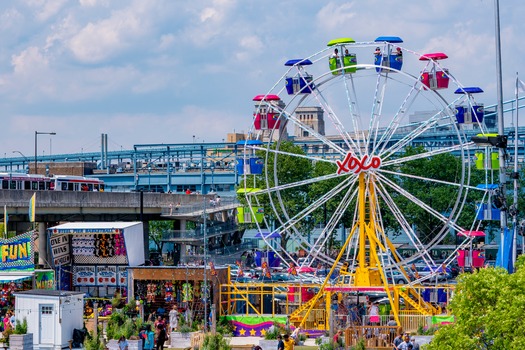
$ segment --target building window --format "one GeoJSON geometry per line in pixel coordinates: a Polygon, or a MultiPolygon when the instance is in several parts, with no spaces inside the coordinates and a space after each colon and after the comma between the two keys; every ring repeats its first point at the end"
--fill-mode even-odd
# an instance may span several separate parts
{"type": "Polygon", "coordinates": [[[50,315],[53,313],[53,306],[41,306],[41,314],[50,315]]]}

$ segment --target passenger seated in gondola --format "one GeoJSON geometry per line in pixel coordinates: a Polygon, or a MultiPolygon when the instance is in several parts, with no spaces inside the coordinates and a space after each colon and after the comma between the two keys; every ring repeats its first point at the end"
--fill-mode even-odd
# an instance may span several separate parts
{"type": "Polygon", "coordinates": [[[331,58],[338,58],[338,50],[339,49],[335,48],[333,54],[332,53],[331,58]]]}
{"type": "Polygon", "coordinates": [[[401,48],[399,47],[397,47],[396,52],[395,54],[399,56],[402,56],[403,55],[402,52],[401,48]]]}
{"type": "Polygon", "coordinates": [[[375,52],[374,50],[374,55],[377,56],[381,55],[381,52],[380,47],[376,47],[375,52]]]}

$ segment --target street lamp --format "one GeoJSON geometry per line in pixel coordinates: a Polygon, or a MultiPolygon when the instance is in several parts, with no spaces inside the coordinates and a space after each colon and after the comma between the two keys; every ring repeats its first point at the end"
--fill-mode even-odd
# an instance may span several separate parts
{"type": "Polygon", "coordinates": [[[35,144],[34,163],[34,168],[35,166],[34,173],[36,174],[38,173],[37,168],[37,152],[38,150],[37,145],[38,135],[56,135],[56,132],[43,132],[35,131],[35,144]]]}

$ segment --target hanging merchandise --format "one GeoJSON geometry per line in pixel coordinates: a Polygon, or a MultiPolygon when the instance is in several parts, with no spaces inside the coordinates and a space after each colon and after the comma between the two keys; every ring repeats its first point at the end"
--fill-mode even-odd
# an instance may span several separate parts
{"type": "Polygon", "coordinates": [[[169,302],[173,301],[173,286],[172,282],[166,282],[164,286],[165,288],[165,301],[167,302],[169,302]]]}
{"type": "Polygon", "coordinates": [[[191,284],[187,282],[182,285],[182,301],[185,302],[189,302],[193,300],[193,289],[191,284]]]}

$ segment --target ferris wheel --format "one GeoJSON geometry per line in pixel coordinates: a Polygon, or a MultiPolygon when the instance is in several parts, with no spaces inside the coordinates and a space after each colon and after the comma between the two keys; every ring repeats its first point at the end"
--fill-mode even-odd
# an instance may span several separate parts
{"type": "Polygon", "coordinates": [[[436,265],[430,251],[449,235],[453,236],[478,229],[474,220],[466,224],[461,217],[467,209],[471,211],[469,195],[480,189],[470,180],[474,146],[465,132],[486,133],[483,117],[483,105],[475,101],[473,94],[482,91],[462,86],[442,63],[448,56],[441,52],[420,54],[403,46],[400,37],[380,37],[371,42],[357,42],[350,38],[331,40],[326,47],[306,58],[288,60],[284,65],[288,68],[269,92],[254,98],[255,110],[249,141],[245,142],[241,173],[245,176],[243,190],[246,200],[245,214],[260,220],[253,220],[266,243],[283,262],[300,267],[316,261],[357,271],[357,282],[368,286],[378,280],[386,280],[382,270],[406,266],[416,261],[423,261],[429,265],[436,265]],[[292,250],[276,245],[273,240],[276,234],[290,246],[303,248],[307,255],[301,264],[295,257],[292,250]],[[408,257],[397,252],[393,237],[402,235],[414,251],[408,257]],[[430,160],[440,159],[446,166],[442,169],[432,169],[430,160]],[[295,151],[287,140],[287,133],[294,134],[295,151]],[[432,227],[423,230],[422,215],[432,227]],[[329,249],[335,239],[340,243],[337,249],[329,249]],[[300,175],[307,167],[309,176],[300,175]],[[422,231],[431,232],[422,237],[422,231]]]}

